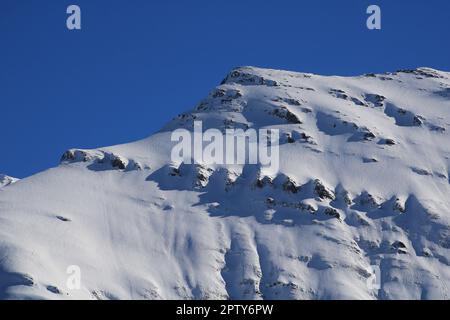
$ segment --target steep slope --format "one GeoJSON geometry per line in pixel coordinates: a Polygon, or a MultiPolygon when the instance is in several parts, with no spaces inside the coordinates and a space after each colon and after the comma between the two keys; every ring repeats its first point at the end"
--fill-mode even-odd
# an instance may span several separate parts
{"type": "Polygon", "coordinates": [[[0,298],[97,299],[206,299],[210,298],[253,299],[448,299],[450,295],[450,138],[450,73],[427,68],[353,77],[334,77],[248,67],[234,69],[195,109],[175,118],[154,135],[138,142],[93,150],[74,149],[65,152],[58,166],[0,190],[0,298]],[[234,166],[175,163],[171,160],[171,131],[180,128],[193,129],[193,121],[203,121],[203,129],[250,128],[275,128],[280,130],[280,169],[274,172],[252,164],[234,166]],[[67,287],[67,267],[77,265],[81,271],[81,288],[73,291],[67,287]],[[373,268],[379,268],[380,291],[368,286],[373,268]]]}

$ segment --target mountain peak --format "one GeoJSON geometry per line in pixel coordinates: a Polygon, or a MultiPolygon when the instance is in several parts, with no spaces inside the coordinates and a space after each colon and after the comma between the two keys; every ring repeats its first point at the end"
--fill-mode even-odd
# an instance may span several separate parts
{"type": "Polygon", "coordinates": [[[426,68],[352,77],[326,76],[251,67],[235,68],[193,109],[176,117],[154,135],[136,142],[90,150],[72,149],[65,152],[58,167],[28,178],[0,195],[0,237],[5,258],[0,263],[0,298],[38,297],[42,298],[123,299],[326,299],[447,299],[450,295],[450,203],[450,80],[447,73],[426,68]],[[190,138],[196,123],[201,123],[200,146],[204,148],[211,142],[202,134],[211,129],[223,135],[227,129],[270,129],[279,131],[279,170],[269,171],[259,163],[191,163],[173,161],[172,152],[176,143],[172,134],[179,128],[190,138]],[[72,266],[80,267],[83,281],[80,290],[67,289],[67,269],[72,266]],[[379,270],[380,291],[368,285],[375,270],[379,270]]]}

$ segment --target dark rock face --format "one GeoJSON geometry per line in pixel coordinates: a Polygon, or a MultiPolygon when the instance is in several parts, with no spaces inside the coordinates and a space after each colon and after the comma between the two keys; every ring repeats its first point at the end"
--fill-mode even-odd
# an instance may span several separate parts
{"type": "Polygon", "coordinates": [[[329,92],[332,95],[337,98],[343,99],[346,100],[350,97],[345,93],[345,91],[338,89],[330,89],[329,92]]]}
{"type": "Polygon", "coordinates": [[[324,212],[326,215],[334,217],[338,219],[340,219],[340,215],[338,211],[336,209],[328,207],[328,208],[325,209],[324,212]]]}
{"type": "MultiPolygon", "coordinates": [[[[116,154],[103,150],[86,150],[72,149],[74,150],[69,150],[64,153],[61,158],[61,163],[64,164],[76,163],[81,162],[85,162],[89,163],[87,168],[94,171],[115,170],[143,170],[143,165],[135,160],[124,157],[120,155],[116,154]]],[[[149,169],[149,166],[145,166],[146,169],[149,169]]]]}
{"type": "Polygon", "coordinates": [[[292,134],[286,134],[286,138],[288,143],[294,143],[295,141],[295,140],[292,136],[292,134]]]}
{"type": "Polygon", "coordinates": [[[367,106],[366,103],[363,102],[359,99],[355,97],[350,96],[344,91],[340,89],[330,89],[329,92],[331,95],[339,99],[341,99],[353,102],[355,105],[360,106],[367,106]]]}
{"type": "Polygon", "coordinates": [[[411,170],[417,174],[425,176],[431,176],[432,174],[432,173],[425,169],[419,168],[413,167],[415,168],[411,168],[411,170]]]}
{"type": "Polygon", "coordinates": [[[392,249],[397,251],[397,253],[402,254],[407,254],[407,248],[405,244],[403,242],[399,241],[395,241],[391,246],[392,249]]]}
{"type": "Polygon", "coordinates": [[[376,163],[379,161],[375,158],[363,158],[363,162],[366,163],[376,163]]]}
{"type": "Polygon", "coordinates": [[[273,183],[272,179],[270,177],[266,176],[257,179],[255,185],[259,188],[264,188],[265,186],[272,185],[273,183]]]}
{"type": "Polygon", "coordinates": [[[393,139],[387,138],[389,139],[385,139],[384,143],[387,145],[391,146],[396,144],[396,143],[393,139]]]}
{"type": "Polygon", "coordinates": [[[313,139],[312,136],[308,135],[304,132],[303,132],[300,134],[300,138],[305,142],[312,144],[316,144],[313,139]]]}
{"type": "Polygon", "coordinates": [[[90,160],[89,156],[88,155],[85,151],[81,150],[67,150],[62,156],[60,160],[60,162],[86,162],[90,160]]]}
{"type": "Polygon", "coordinates": [[[209,179],[213,172],[213,169],[201,165],[197,165],[196,164],[195,169],[196,177],[195,186],[202,188],[206,187],[209,182],[209,179]]]}
{"type": "Polygon", "coordinates": [[[400,73],[411,74],[422,77],[431,78],[444,78],[444,77],[435,71],[427,68],[420,68],[416,69],[401,69],[396,71],[396,73],[400,73]]]}
{"type": "Polygon", "coordinates": [[[317,210],[309,204],[306,204],[301,202],[301,203],[298,204],[299,209],[303,211],[306,211],[312,214],[315,214],[317,210]]]}
{"type": "Polygon", "coordinates": [[[371,133],[373,132],[368,131],[366,132],[365,132],[363,136],[364,138],[364,140],[368,140],[369,141],[374,139],[375,138],[376,138],[375,134],[371,133]]]}
{"type": "Polygon", "coordinates": [[[336,192],[336,198],[337,200],[341,200],[346,207],[350,206],[353,202],[350,196],[349,192],[344,189],[342,189],[338,192],[336,192]]]}
{"type": "Polygon", "coordinates": [[[172,167],[169,172],[169,175],[172,176],[180,176],[180,169],[175,167],[172,167]]]}
{"type": "Polygon", "coordinates": [[[413,118],[413,125],[416,126],[421,126],[424,122],[425,119],[421,116],[415,115],[413,118]]]}
{"type": "Polygon", "coordinates": [[[364,191],[355,199],[355,203],[363,208],[365,208],[369,210],[377,209],[381,207],[378,200],[371,194],[366,191],[364,191]]]}
{"type": "Polygon", "coordinates": [[[335,199],[335,195],[332,191],[327,189],[322,183],[320,180],[316,179],[314,182],[314,192],[320,197],[318,198],[325,199],[333,200],[335,199]]]}
{"type": "Polygon", "coordinates": [[[50,285],[46,287],[48,291],[49,291],[55,294],[61,294],[61,292],[56,286],[52,286],[50,285]]]}
{"type": "Polygon", "coordinates": [[[70,151],[67,151],[62,155],[60,160],[61,162],[66,161],[71,161],[75,160],[75,156],[74,152],[69,150],[70,151]]]}
{"type": "Polygon", "coordinates": [[[287,177],[284,183],[283,184],[283,190],[288,191],[286,192],[297,193],[300,189],[296,182],[291,179],[292,178],[287,177]]]}
{"type": "Polygon", "coordinates": [[[264,78],[264,77],[249,73],[247,68],[237,68],[230,73],[222,82],[221,84],[232,83],[237,83],[243,85],[256,85],[275,86],[279,86],[278,82],[273,80],[264,78]]]}
{"type": "Polygon", "coordinates": [[[384,102],[386,99],[387,98],[383,96],[378,94],[366,94],[365,97],[365,101],[370,104],[371,104],[375,107],[382,107],[384,106],[384,102]]]}
{"type": "Polygon", "coordinates": [[[394,203],[393,208],[394,211],[399,211],[397,212],[403,213],[405,212],[405,208],[403,204],[399,201],[401,200],[397,198],[394,203]]]}
{"type": "Polygon", "coordinates": [[[225,96],[226,91],[223,89],[217,89],[213,91],[212,96],[214,98],[221,97],[225,96]]]}
{"type": "Polygon", "coordinates": [[[70,222],[71,220],[71,219],[61,216],[56,216],[57,219],[64,222],[70,222]]]}
{"type": "Polygon", "coordinates": [[[211,97],[214,98],[222,98],[222,102],[229,102],[234,99],[237,99],[243,96],[239,90],[232,89],[234,90],[220,88],[216,88],[211,94],[211,97]]]}
{"type": "Polygon", "coordinates": [[[125,161],[118,157],[115,158],[111,159],[111,164],[113,168],[117,168],[121,170],[124,170],[126,167],[125,161]]]}
{"type": "Polygon", "coordinates": [[[285,102],[291,105],[297,106],[301,106],[300,100],[299,102],[298,100],[291,98],[288,98],[284,99],[285,102]]]}
{"type": "Polygon", "coordinates": [[[280,107],[274,110],[272,114],[280,118],[285,119],[290,123],[293,124],[302,124],[302,123],[298,117],[293,113],[283,106],[280,107]]]}

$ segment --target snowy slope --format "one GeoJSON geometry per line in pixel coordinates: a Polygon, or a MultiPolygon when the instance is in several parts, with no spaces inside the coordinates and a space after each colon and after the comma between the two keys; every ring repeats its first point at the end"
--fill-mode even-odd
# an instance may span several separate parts
{"type": "Polygon", "coordinates": [[[94,150],[70,149],[62,156],[61,165],[0,189],[0,298],[93,299],[347,299],[450,299],[450,138],[450,73],[427,68],[355,77],[327,76],[245,67],[236,69],[194,109],[173,119],[161,131],[142,141],[94,150]],[[281,130],[280,172],[267,172],[256,165],[214,166],[189,165],[171,162],[171,129],[192,128],[194,120],[203,120],[203,128],[277,128],[281,130]],[[81,268],[81,290],[70,290],[66,284],[70,264],[81,268]],[[373,266],[380,267],[381,289],[377,291],[367,285],[373,266]]]}

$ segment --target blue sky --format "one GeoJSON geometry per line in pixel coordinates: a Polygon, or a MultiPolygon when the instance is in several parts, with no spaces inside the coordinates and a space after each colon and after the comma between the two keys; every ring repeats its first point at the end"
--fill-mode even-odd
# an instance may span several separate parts
{"type": "Polygon", "coordinates": [[[450,71],[450,0],[403,0],[389,1],[339,0],[292,1],[282,0],[173,1],[59,0],[1,0],[0,7],[0,172],[19,177],[24,177],[57,165],[61,154],[68,148],[92,148],[128,142],[147,137],[175,115],[192,107],[235,66],[249,65],[323,74],[354,75],[370,72],[382,72],[422,66],[450,71]],[[382,31],[370,31],[365,27],[366,9],[369,4],[378,4],[382,11],[382,31]],[[66,27],[66,7],[71,4],[80,5],[82,13],[82,31],[69,31],[66,27]]]}

